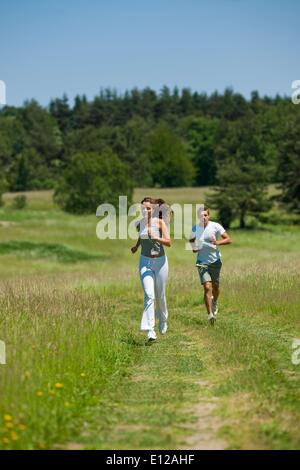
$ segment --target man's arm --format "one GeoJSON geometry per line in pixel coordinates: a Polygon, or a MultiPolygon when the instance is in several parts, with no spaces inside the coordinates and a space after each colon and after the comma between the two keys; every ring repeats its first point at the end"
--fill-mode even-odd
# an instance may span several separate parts
{"type": "Polygon", "coordinates": [[[219,246],[220,245],[225,245],[233,243],[227,232],[223,232],[223,234],[221,236],[222,239],[220,240],[213,239],[212,242],[212,244],[219,246]]]}
{"type": "Polygon", "coordinates": [[[198,251],[197,247],[195,243],[196,239],[196,236],[192,236],[192,233],[190,236],[189,242],[191,246],[192,250],[194,253],[198,252],[198,251]]]}

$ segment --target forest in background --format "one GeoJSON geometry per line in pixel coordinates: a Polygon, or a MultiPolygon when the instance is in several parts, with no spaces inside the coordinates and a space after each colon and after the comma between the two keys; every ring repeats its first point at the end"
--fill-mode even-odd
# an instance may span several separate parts
{"type": "Polygon", "coordinates": [[[253,91],[249,100],[228,88],[221,94],[217,92],[210,94],[194,92],[187,88],[181,90],[164,86],[159,93],[149,88],[141,90],[136,89],[120,94],[111,89],[102,90],[91,102],[84,96],[77,96],[71,105],[66,95],[52,100],[46,108],[33,100],[25,102],[22,107],[6,106],[0,110],[0,193],[7,191],[23,191],[55,188],[57,202],[67,211],[77,213],[92,212],[101,202],[114,202],[114,194],[127,194],[130,200],[134,187],[160,187],[215,186],[216,192],[209,202],[219,210],[221,219],[229,225],[237,213],[242,228],[247,214],[257,214],[270,209],[272,203],[267,193],[268,185],[274,183],[279,187],[278,201],[291,213],[300,214],[300,106],[294,105],[288,97],[261,97],[257,91],[253,91]]]}

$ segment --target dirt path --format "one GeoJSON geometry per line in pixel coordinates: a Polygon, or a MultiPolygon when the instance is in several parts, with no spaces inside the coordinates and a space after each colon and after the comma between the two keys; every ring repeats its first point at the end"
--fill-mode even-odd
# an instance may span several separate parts
{"type": "MultiPolygon", "coordinates": [[[[186,439],[187,449],[204,450],[224,450],[229,446],[225,440],[218,437],[218,433],[223,423],[216,413],[218,397],[211,397],[206,399],[202,399],[191,409],[191,413],[198,419],[193,427],[193,434],[186,439]]],[[[203,380],[197,382],[201,388],[210,388],[210,382],[203,380]]]]}
{"type": "MultiPolygon", "coordinates": [[[[213,384],[208,380],[203,378],[199,378],[193,383],[199,387],[199,397],[197,402],[191,408],[187,408],[187,412],[195,418],[195,423],[188,427],[190,433],[181,449],[200,450],[223,450],[227,448],[228,444],[225,439],[219,437],[218,435],[221,428],[224,424],[222,420],[217,413],[219,398],[213,395],[213,384]]],[[[195,341],[195,334],[193,330],[186,331],[193,339],[190,344],[192,349],[194,349],[196,354],[199,354],[199,342],[195,341]]]]}
{"type": "Polygon", "coordinates": [[[138,359],[121,381],[119,387],[109,390],[98,408],[91,410],[91,417],[87,420],[89,428],[70,443],[66,443],[64,448],[108,449],[192,449],[199,450],[226,449],[229,444],[219,437],[221,428],[224,424],[218,415],[219,400],[214,394],[214,385],[207,376],[208,366],[202,340],[199,336],[200,329],[181,324],[180,318],[174,318],[172,327],[166,336],[159,335],[157,342],[147,345],[143,334],[136,332],[131,340],[133,346],[138,352],[138,359]]]}

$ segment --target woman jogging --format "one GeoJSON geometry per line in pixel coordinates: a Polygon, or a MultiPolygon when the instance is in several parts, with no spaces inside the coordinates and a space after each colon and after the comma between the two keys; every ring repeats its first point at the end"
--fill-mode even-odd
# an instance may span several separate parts
{"type": "Polygon", "coordinates": [[[159,332],[164,335],[167,331],[167,324],[168,314],[165,289],[168,276],[168,260],[164,251],[164,246],[171,247],[171,242],[168,228],[165,221],[169,213],[169,208],[162,199],[155,199],[148,197],[141,200],[143,219],[138,222],[137,229],[139,233],[139,237],[135,246],[130,249],[134,254],[141,245],[141,252],[139,268],[141,281],[144,291],[144,309],[142,317],[141,326],[141,331],[148,331],[148,341],[155,341],[157,337],[155,331],[155,308],[154,303],[156,300],[156,316],[159,321],[159,332]]]}
{"type": "Polygon", "coordinates": [[[214,324],[218,310],[218,306],[217,302],[220,292],[219,286],[221,267],[222,269],[221,255],[218,247],[221,245],[231,244],[231,239],[223,227],[218,223],[210,221],[209,211],[208,207],[204,207],[198,211],[199,225],[195,225],[192,230],[189,240],[192,246],[193,252],[197,252],[197,259],[196,264],[199,273],[200,281],[204,289],[204,299],[210,323],[214,324]]]}

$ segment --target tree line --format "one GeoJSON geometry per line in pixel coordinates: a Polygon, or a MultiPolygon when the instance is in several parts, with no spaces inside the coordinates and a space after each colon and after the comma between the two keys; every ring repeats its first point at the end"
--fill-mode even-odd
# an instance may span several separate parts
{"type": "Polygon", "coordinates": [[[77,96],[71,105],[66,95],[52,100],[47,108],[40,106],[35,100],[27,101],[20,107],[6,106],[0,110],[0,190],[19,191],[54,188],[56,200],[64,210],[76,213],[94,212],[96,207],[103,202],[114,202],[115,194],[127,194],[130,198],[134,187],[157,187],[214,186],[215,190],[209,201],[210,205],[218,209],[221,218],[228,226],[237,216],[242,228],[245,224],[245,217],[249,214],[255,215],[270,209],[272,202],[266,193],[269,183],[276,183],[281,190],[278,197],[288,210],[300,215],[300,106],[292,104],[290,98],[278,96],[272,98],[252,92],[250,100],[228,88],[221,94],[216,92],[210,95],[194,92],[187,88],[170,90],[166,85],[159,93],[149,88],[141,90],[136,89],[120,94],[110,89],[102,90],[91,102],[84,96],[77,96]]]}

